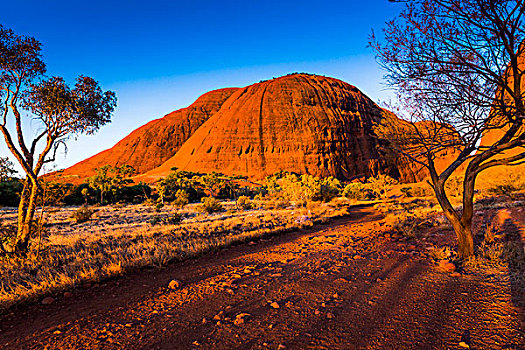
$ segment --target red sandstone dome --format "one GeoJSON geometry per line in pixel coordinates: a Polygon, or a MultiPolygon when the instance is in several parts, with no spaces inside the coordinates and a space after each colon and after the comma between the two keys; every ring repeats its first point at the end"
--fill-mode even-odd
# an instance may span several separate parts
{"type": "Polygon", "coordinates": [[[82,182],[85,178],[94,174],[94,169],[105,165],[118,166],[126,164],[134,167],[139,175],[160,165],[175,154],[182,145],[209,117],[219,110],[221,106],[237,89],[232,87],[209,92],[201,96],[190,106],[173,112],[159,119],[154,120],[137,129],[119,142],[113,147],[83,161],[61,172],[50,174],[51,177],[64,182],[82,182]]]}
{"type": "Polygon", "coordinates": [[[343,179],[372,175],[379,172],[386,173],[406,181],[418,180],[423,176],[405,162],[399,161],[393,153],[385,147],[387,143],[374,134],[373,128],[387,113],[354,86],[337,79],[307,74],[294,74],[262,82],[235,91],[221,107],[219,111],[212,116],[184,143],[177,153],[158,167],[147,172],[137,179],[151,181],[168,174],[173,167],[183,170],[202,172],[215,171],[231,175],[243,175],[258,179],[282,170],[319,176],[333,176],[343,179]]]}

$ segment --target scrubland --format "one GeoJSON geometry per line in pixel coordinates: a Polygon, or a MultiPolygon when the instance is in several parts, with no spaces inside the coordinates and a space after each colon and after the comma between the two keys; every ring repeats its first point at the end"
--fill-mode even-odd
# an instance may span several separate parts
{"type": "MultiPolygon", "coordinates": [[[[377,177],[366,183],[340,184],[331,180],[327,184],[308,178],[301,179],[286,175],[269,184],[270,194],[265,197],[257,195],[255,200],[242,195],[238,201],[219,201],[207,196],[201,204],[165,204],[153,203],[100,205],[89,207],[67,206],[46,208],[44,231],[33,240],[29,256],[22,258],[11,256],[0,259],[0,308],[4,309],[16,304],[120,275],[144,267],[162,267],[171,262],[190,258],[225,247],[307,227],[347,214],[353,204],[373,205],[384,217],[381,224],[387,227],[394,238],[417,241],[421,239],[422,232],[432,230],[454,235],[426,183],[403,185],[384,177],[377,177]],[[314,196],[325,201],[312,201],[314,196]]],[[[465,262],[459,261],[455,254],[455,247],[450,245],[435,245],[429,252],[429,256],[437,262],[447,260],[466,270],[500,269],[510,264],[518,269],[513,278],[522,278],[525,264],[523,244],[520,240],[520,227],[516,234],[512,216],[523,211],[525,183],[519,182],[516,170],[506,170],[497,183],[493,177],[481,179],[476,199],[476,216],[475,225],[478,250],[476,256],[465,262]]],[[[461,207],[461,182],[453,178],[448,189],[452,201],[456,206],[461,207]]],[[[12,208],[0,208],[2,228],[16,223],[16,210],[12,208]]]]}
{"type": "MultiPolygon", "coordinates": [[[[0,270],[2,274],[0,281],[0,305],[3,309],[17,302],[35,299],[42,295],[61,291],[87,283],[96,282],[135,269],[148,266],[162,267],[170,262],[194,257],[204,253],[232,245],[307,227],[348,213],[344,199],[327,204],[316,203],[298,207],[291,205],[281,209],[266,209],[263,202],[256,202],[253,210],[238,210],[234,202],[222,203],[227,211],[211,214],[202,213],[194,203],[181,210],[167,205],[158,212],[150,206],[140,205],[127,205],[118,207],[102,206],[96,208],[91,219],[78,225],[71,216],[78,208],[50,208],[47,223],[47,233],[40,242],[35,241],[29,257],[0,259],[0,270]],[[169,219],[175,215],[180,222],[171,224],[169,219]]],[[[16,219],[15,209],[2,209],[4,221],[8,222],[16,219]]]]}

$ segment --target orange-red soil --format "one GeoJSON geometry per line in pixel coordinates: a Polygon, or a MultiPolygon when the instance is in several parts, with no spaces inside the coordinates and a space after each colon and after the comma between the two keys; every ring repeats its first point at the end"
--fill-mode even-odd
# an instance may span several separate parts
{"type": "Polygon", "coordinates": [[[433,229],[424,233],[417,241],[390,237],[377,212],[370,208],[353,209],[350,216],[316,228],[288,234],[252,244],[242,245],[156,270],[146,270],[115,280],[73,291],[72,296],[60,298],[51,305],[22,306],[0,317],[0,349],[11,349],[457,349],[461,340],[474,349],[522,349],[525,342],[524,295],[506,278],[473,274],[454,275],[438,271],[427,257],[429,247],[453,242],[453,234],[433,229]],[[174,290],[167,288],[172,279],[182,280],[182,286],[174,290]],[[250,314],[240,317],[244,321],[235,321],[238,314],[250,314]]]}

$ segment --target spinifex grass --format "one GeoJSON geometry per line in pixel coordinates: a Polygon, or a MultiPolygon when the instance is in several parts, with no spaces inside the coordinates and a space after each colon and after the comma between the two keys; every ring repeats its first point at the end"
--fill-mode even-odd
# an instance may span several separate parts
{"type": "Polygon", "coordinates": [[[45,294],[55,293],[88,282],[96,282],[138,268],[149,266],[162,266],[171,262],[196,256],[205,252],[238,243],[296,229],[348,213],[346,208],[336,208],[323,204],[307,208],[241,211],[210,216],[203,215],[184,220],[178,225],[144,226],[133,231],[116,229],[109,229],[98,230],[95,221],[90,230],[65,235],[58,233],[51,234],[45,241],[39,255],[33,250],[27,259],[9,258],[0,261],[0,308],[6,308],[16,303],[37,298],[45,294]]]}

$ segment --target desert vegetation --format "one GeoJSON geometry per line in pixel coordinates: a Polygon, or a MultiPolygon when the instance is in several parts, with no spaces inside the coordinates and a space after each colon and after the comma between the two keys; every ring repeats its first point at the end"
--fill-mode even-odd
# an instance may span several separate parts
{"type": "Polygon", "coordinates": [[[387,73],[387,83],[396,90],[398,102],[395,108],[405,120],[405,124],[393,123],[387,119],[376,130],[391,142],[391,146],[427,170],[434,193],[446,217],[452,225],[457,236],[459,257],[466,259],[475,253],[473,227],[475,183],[482,172],[494,167],[519,165],[525,157],[523,150],[525,135],[523,131],[524,102],[523,85],[523,61],[525,33],[523,23],[523,1],[459,1],[439,0],[408,2],[402,14],[388,24],[384,30],[385,38],[382,42],[372,37],[371,44],[376,50],[378,58],[387,73]],[[460,184],[461,190],[451,195],[462,196],[462,205],[459,211],[454,208],[447,188],[452,181],[452,188],[460,184]],[[447,152],[454,152],[451,161],[442,169],[437,167],[438,157],[447,152]]]}

